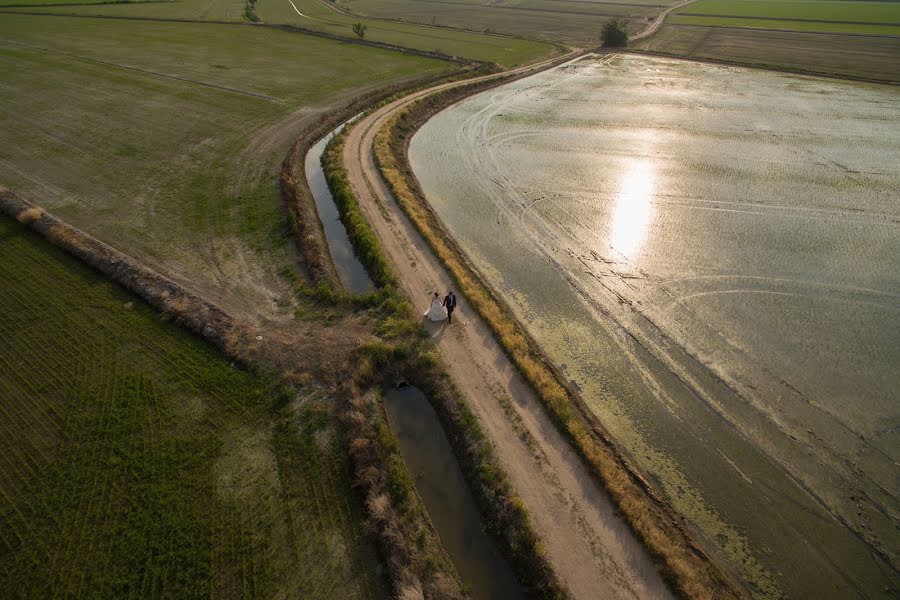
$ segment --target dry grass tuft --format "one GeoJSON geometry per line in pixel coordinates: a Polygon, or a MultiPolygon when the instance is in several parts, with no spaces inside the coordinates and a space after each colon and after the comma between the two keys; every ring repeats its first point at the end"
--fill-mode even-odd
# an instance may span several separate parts
{"type": "Polygon", "coordinates": [[[421,584],[418,580],[414,580],[402,584],[398,591],[396,596],[397,600],[424,600],[424,595],[421,584]]]}
{"type": "Polygon", "coordinates": [[[390,507],[390,502],[388,496],[384,493],[383,493],[370,497],[367,502],[367,507],[371,518],[381,521],[386,520],[390,507]]]}
{"type": "Polygon", "coordinates": [[[43,209],[37,207],[34,207],[23,210],[15,218],[21,223],[27,225],[43,217],[44,213],[43,209]]]}

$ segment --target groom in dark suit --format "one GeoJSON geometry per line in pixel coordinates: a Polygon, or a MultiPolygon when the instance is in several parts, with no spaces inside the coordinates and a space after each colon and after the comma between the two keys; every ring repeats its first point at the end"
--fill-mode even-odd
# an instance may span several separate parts
{"type": "Polygon", "coordinates": [[[456,299],[455,294],[449,290],[443,301],[443,306],[446,308],[448,316],[448,324],[452,324],[452,314],[456,306],[456,299]]]}

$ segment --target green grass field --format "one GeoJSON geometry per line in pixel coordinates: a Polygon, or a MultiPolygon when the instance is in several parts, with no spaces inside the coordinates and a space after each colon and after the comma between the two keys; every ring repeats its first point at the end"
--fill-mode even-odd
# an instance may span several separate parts
{"type": "MultiPolygon", "coordinates": [[[[287,0],[258,0],[255,10],[263,22],[270,24],[286,24],[346,37],[356,37],[351,27],[360,20],[367,25],[365,39],[429,52],[436,51],[469,59],[492,62],[510,66],[534,60],[550,52],[552,47],[543,43],[500,36],[491,36],[480,33],[484,27],[478,27],[478,33],[357,17],[344,15],[316,0],[293,0],[293,5],[287,0]]],[[[57,14],[97,15],[152,19],[185,19],[205,21],[220,21],[247,22],[244,12],[247,5],[245,0],[177,0],[172,2],[156,2],[125,4],[91,4],[83,6],[55,6],[15,9],[57,14]]],[[[27,0],[52,4],[53,0],[27,0]]]]}
{"type": "Polygon", "coordinates": [[[173,0],[0,0],[0,8],[7,7],[37,7],[51,5],[71,5],[94,4],[128,3],[151,2],[168,2],[173,0]]]}
{"type": "Polygon", "coordinates": [[[166,324],[136,298],[97,275],[17,223],[0,217],[0,374],[0,586],[8,597],[181,598],[208,597],[373,598],[380,584],[374,573],[374,553],[360,532],[361,508],[349,485],[348,467],[329,411],[312,388],[288,398],[270,380],[234,368],[224,357],[174,325],[166,324]]]}
{"type": "Polygon", "coordinates": [[[289,291],[278,274],[288,263],[289,232],[275,179],[290,144],[341,98],[395,82],[450,70],[450,63],[284,31],[237,25],[178,23],[3,14],[0,25],[0,125],[5,142],[0,149],[0,182],[113,246],[186,283],[237,313],[244,309],[273,318],[289,314],[289,291]]]}
{"type": "Polygon", "coordinates": [[[900,36],[900,26],[893,25],[862,24],[834,22],[813,22],[722,17],[677,16],[672,18],[672,24],[695,25],[741,28],[769,29],[789,31],[835,33],[863,35],[881,35],[900,36]]]}
{"type": "Polygon", "coordinates": [[[610,18],[645,17],[659,11],[665,0],[627,1],[607,3],[572,0],[515,0],[498,2],[445,0],[337,0],[340,5],[356,13],[401,19],[428,24],[432,23],[481,31],[488,29],[498,32],[588,46],[598,43],[600,29],[604,20],[610,18]]]}
{"type": "Polygon", "coordinates": [[[679,12],[740,17],[761,17],[770,19],[787,18],[797,18],[838,21],[856,21],[877,23],[892,22],[900,22],[900,3],[889,1],[876,2],[861,0],[839,0],[835,1],[805,0],[701,0],[679,9],[679,12]]]}
{"type": "Polygon", "coordinates": [[[874,35],[900,35],[900,2],[873,2],[861,0],[826,1],[790,0],[701,0],[683,7],[671,20],[671,24],[706,25],[736,27],[874,35]]]}

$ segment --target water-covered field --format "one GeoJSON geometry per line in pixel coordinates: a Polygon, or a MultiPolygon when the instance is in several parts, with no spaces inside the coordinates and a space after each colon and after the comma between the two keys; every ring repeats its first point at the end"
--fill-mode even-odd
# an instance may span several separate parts
{"type": "Polygon", "coordinates": [[[423,189],[446,225],[547,351],[581,389],[587,402],[618,440],[761,597],[890,597],[897,593],[900,512],[900,254],[900,93],[898,89],[666,59],[620,55],[588,58],[475,96],[437,115],[414,137],[409,155],[423,189]]]}

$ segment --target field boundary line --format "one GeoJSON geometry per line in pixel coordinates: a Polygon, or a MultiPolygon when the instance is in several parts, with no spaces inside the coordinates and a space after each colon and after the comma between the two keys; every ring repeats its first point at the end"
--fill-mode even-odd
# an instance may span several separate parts
{"type": "MultiPolygon", "coordinates": [[[[723,66],[770,71],[788,74],[856,82],[869,83],[892,86],[900,86],[900,80],[882,79],[876,79],[822,71],[816,71],[808,69],[760,63],[753,63],[719,58],[699,57],[671,54],[662,51],[639,48],[625,48],[620,52],[642,56],[655,56],[675,60],[686,61],[723,66]]],[[[783,30],[769,30],[779,32],[783,30]]]]}
{"type": "MultiPolygon", "coordinates": [[[[487,33],[483,30],[478,30],[449,25],[435,24],[412,21],[404,21],[400,18],[369,15],[354,12],[346,6],[339,4],[337,0],[316,0],[327,8],[339,14],[350,17],[403,25],[413,25],[417,27],[449,30],[481,35],[487,37],[496,37],[523,40],[555,47],[558,52],[566,52],[572,49],[568,46],[559,42],[494,31],[487,33]]],[[[540,56],[536,61],[543,60],[540,56]]],[[[325,21],[331,23],[338,23],[333,21],[325,21]]]]}
{"type": "Polygon", "coordinates": [[[708,13],[699,13],[679,12],[676,16],[693,17],[697,17],[757,20],[770,21],[780,21],[829,24],[827,23],[858,25],[885,26],[900,26],[900,22],[860,21],[818,19],[795,17],[744,16],[739,15],[708,13]]]}
{"type": "Polygon", "coordinates": [[[245,325],[211,302],[200,297],[174,281],[149,268],[130,256],[121,252],[54,216],[8,189],[0,187],[0,213],[14,219],[30,228],[51,243],[132,292],[162,313],[200,336],[243,365],[250,367],[249,351],[241,349],[250,347],[251,334],[245,325]]]}
{"type": "Polygon", "coordinates": [[[900,35],[841,32],[818,31],[814,30],[786,29],[767,27],[744,27],[732,25],[718,25],[706,24],[684,23],[673,22],[665,25],[669,27],[694,28],[717,29],[728,29],[748,31],[756,31],[813,35],[819,35],[851,37],[896,39],[900,37],[900,35]]]}

